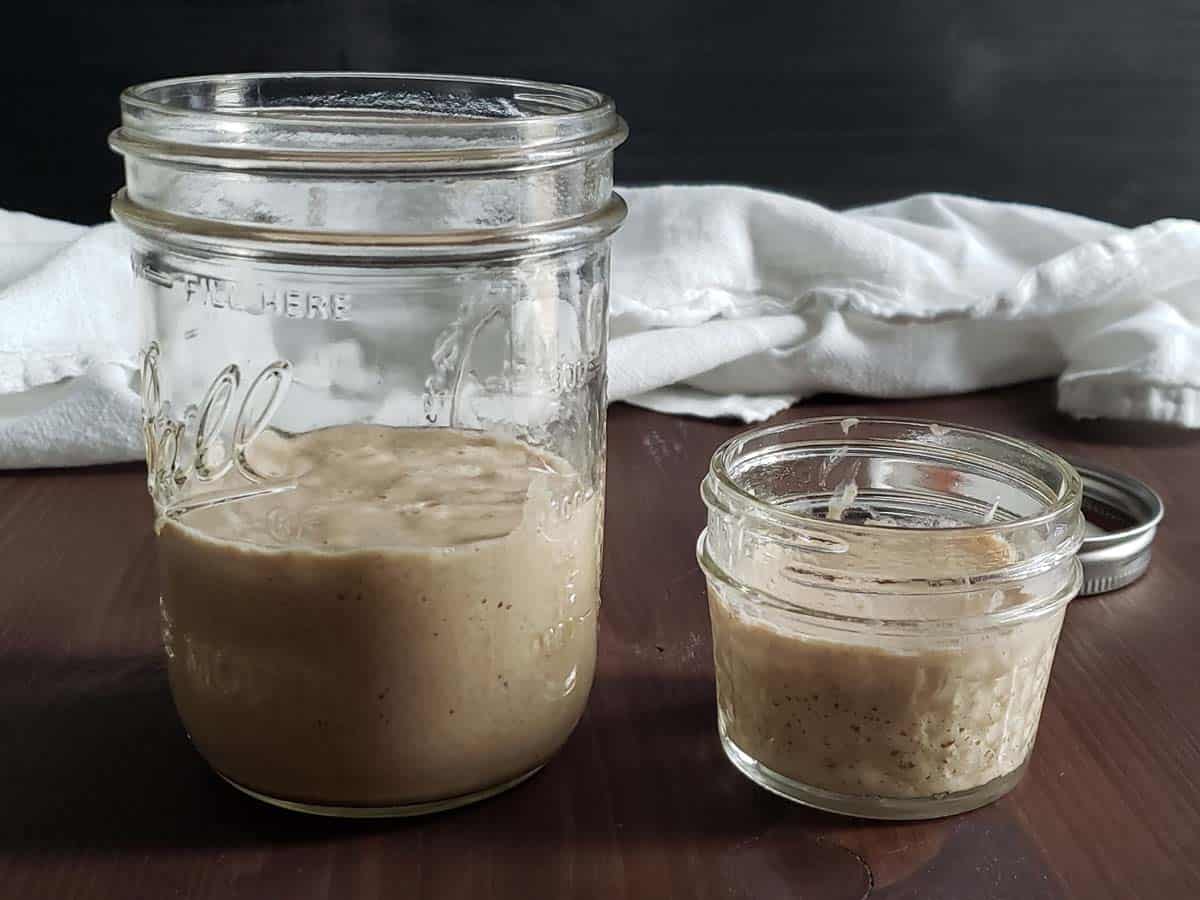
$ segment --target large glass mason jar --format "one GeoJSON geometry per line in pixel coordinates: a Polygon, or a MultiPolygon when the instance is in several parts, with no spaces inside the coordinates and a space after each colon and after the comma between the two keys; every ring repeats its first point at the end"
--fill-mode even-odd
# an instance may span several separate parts
{"type": "Polygon", "coordinates": [[[122,124],[110,141],[125,160],[126,186],[114,199],[113,215],[133,232],[133,261],[149,336],[142,375],[147,462],[162,569],[161,621],[174,700],[195,746],[224,778],[261,799],[305,811],[344,815],[410,814],[464,804],[512,786],[536,771],[565,741],[583,711],[594,673],[605,468],[605,363],[609,238],[625,214],[612,188],[612,152],[627,132],[610,99],[587,89],[504,79],[374,74],[282,74],[175,79],[131,88],[122,95],[122,124]]]}

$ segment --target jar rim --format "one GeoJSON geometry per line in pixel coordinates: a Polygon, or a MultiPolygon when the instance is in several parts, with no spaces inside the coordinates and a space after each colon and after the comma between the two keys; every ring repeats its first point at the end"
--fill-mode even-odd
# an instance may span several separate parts
{"type": "MultiPolygon", "coordinates": [[[[186,107],[154,97],[176,88],[210,84],[231,86],[241,82],[275,80],[286,82],[307,80],[316,82],[347,78],[383,82],[417,82],[449,84],[453,83],[509,87],[555,94],[564,102],[574,100],[576,105],[561,113],[521,115],[522,119],[561,119],[597,110],[613,102],[598,91],[573,85],[506,77],[408,72],[356,71],[329,71],[252,72],[183,76],[141,83],[127,87],[121,93],[122,103],[163,112],[210,116],[268,116],[279,121],[305,121],[308,116],[283,114],[272,110],[292,110],[289,106],[241,107],[230,104],[217,109],[186,107]]],[[[340,106],[317,104],[305,109],[342,109],[386,113],[388,108],[348,103],[340,106]]],[[[441,120],[442,125],[477,125],[481,121],[504,121],[506,117],[480,116],[441,120]]],[[[358,114],[322,116],[323,121],[331,125],[370,122],[358,114]]],[[[381,115],[378,124],[395,127],[405,121],[390,115],[381,115]]]]}
{"type": "Polygon", "coordinates": [[[610,97],[588,88],[523,79],[467,75],[332,71],[318,72],[241,73],[170,78],[127,87],[121,94],[122,126],[113,132],[109,143],[120,153],[195,166],[234,168],[332,168],[409,170],[460,170],[521,168],[605,152],[623,141],[628,132],[610,97]]]}
{"type": "MultiPolygon", "coordinates": [[[[1077,471],[1064,458],[1033,443],[994,431],[959,424],[909,417],[887,416],[824,416],[806,418],[780,424],[749,429],[723,442],[712,455],[706,482],[711,480],[733,494],[750,508],[775,524],[801,527],[817,525],[827,533],[853,535],[895,532],[897,527],[890,525],[831,520],[800,510],[788,509],[759,497],[739,483],[732,471],[731,464],[738,453],[751,441],[819,427],[840,426],[850,443],[849,431],[859,425],[891,426],[929,429],[931,434],[946,435],[956,433],[993,441],[1017,450],[1049,466],[1062,477],[1055,499],[1036,514],[997,522],[971,524],[937,525],[921,528],[933,534],[990,534],[999,535],[1052,521],[1080,504],[1082,493],[1082,481],[1077,471]]],[[[710,498],[706,493],[705,502],[710,504],[710,498]]]]}

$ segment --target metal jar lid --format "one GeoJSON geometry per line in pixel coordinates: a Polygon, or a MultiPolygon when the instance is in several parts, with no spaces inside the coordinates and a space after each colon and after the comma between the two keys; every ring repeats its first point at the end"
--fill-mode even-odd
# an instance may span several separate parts
{"type": "Polygon", "coordinates": [[[1083,569],[1083,583],[1079,596],[1086,596],[1114,591],[1131,583],[1141,576],[1149,565],[1154,537],[1163,513],[1163,503],[1158,494],[1140,480],[1116,471],[1072,460],[1083,481],[1082,511],[1088,524],[1088,532],[1078,553],[1083,569]]]}

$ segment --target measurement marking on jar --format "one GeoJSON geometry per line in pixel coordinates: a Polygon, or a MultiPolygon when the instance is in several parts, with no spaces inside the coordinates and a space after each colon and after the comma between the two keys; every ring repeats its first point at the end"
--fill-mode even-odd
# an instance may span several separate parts
{"type": "Polygon", "coordinates": [[[301,318],[346,321],[350,318],[350,295],[345,293],[330,293],[326,294],[282,288],[270,289],[259,285],[260,313],[269,310],[278,316],[288,318],[301,318]]]}
{"type": "Polygon", "coordinates": [[[593,380],[600,371],[600,362],[597,358],[560,362],[556,370],[552,373],[553,389],[562,392],[571,392],[579,389],[593,380]]]}
{"type": "Polygon", "coordinates": [[[202,305],[220,309],[228,308],[240,309],[235,297],[236,283],[232,281],[189,274],[184,274],[180,280],[185,302],[189,303],[198,302],[202,305]]]}
{"type": "Polygon", "coordinates": [[[257,316],[267,314],[289,319],[312,319],[330,321],[350,321],[352,302],[350,293],[302,290],[285,286],[270,286],[258,283],[251,291],[241,287],[237,281],[180,272],[171,273],[160,270],[141,260],[135,260],[133,266],[134,276],[170,290],[187,304],[216,309],[225,309],[257,316]]]}
{"type": "Polygon", "coordinates": [[[141,278],[162,287],[170,288],[174,285],[170,275],[157,269],[143,260],[134,258],[132,261],[132,267],[135,278],[141,278]]]}

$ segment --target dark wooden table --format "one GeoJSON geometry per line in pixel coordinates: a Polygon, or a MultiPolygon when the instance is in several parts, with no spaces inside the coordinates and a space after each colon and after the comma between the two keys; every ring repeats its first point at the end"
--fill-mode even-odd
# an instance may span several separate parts
{"type": "Polygon", "coordinates": [[[726,762],[717,743],[709,630],[702,580],[692,553],[705,516],[696,489],[714,447],[735,430],[731,425],[656,415],[620,405],[611,409],[608,523],[599,675],[586,717],[561,754],[532,782],[482,805],[422,820],[357,823],[308,818],[259,805],[222,784],[191,749],[172,709],[157,632],[155,554],[141,467],[1,474],[0,484],[0,897],[9,898],[444,898],[865,898],[1163,898],[1200,896],[1200,496],[1195,487],[1200,435],[1131,425],[1074,423],[1054,413],[1051,385],[1041,384],[965,397],[897,403],[813,402],[784,415],[889,411],[998,428],[1139,475],[1163,493],[1168,513],[1148,576],[1123,592],[1073,602],[1063,632],[1031,770],[1014,794],[980,811],[936,822],[893,825],[838,818],[790,804],[752,785],[726,762]]]}

